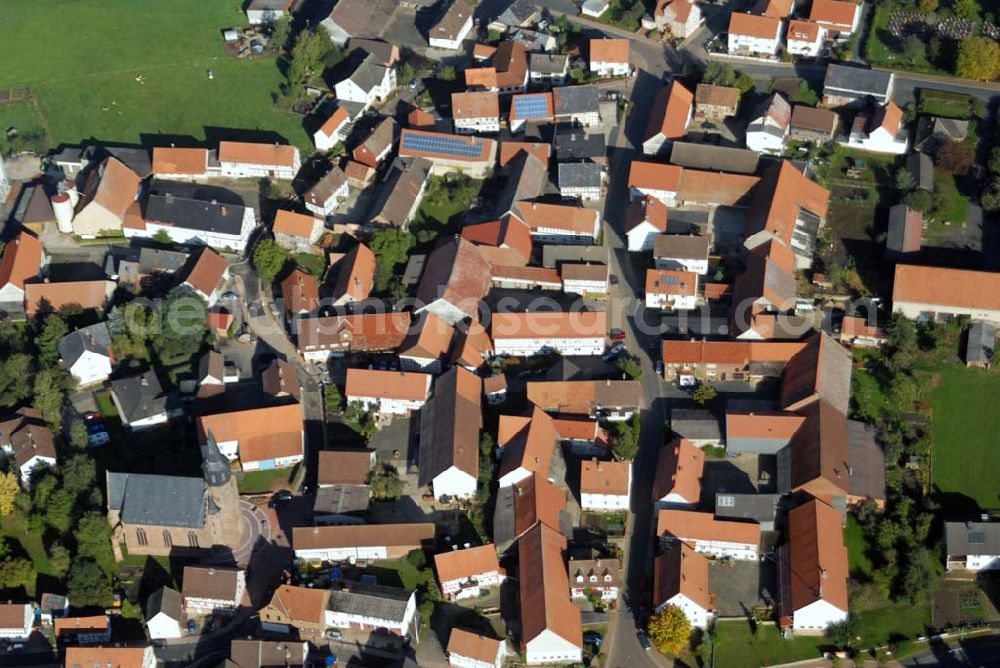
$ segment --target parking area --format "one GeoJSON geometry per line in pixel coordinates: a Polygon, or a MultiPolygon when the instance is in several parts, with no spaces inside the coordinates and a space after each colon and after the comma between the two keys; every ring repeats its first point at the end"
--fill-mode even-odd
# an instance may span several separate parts
{"type": "Polygon", "coordinates": [[[726,562],[713,560],[709,569],[709,590],[714,593],[719,617],[744,617],[759,605],[774,605],[778,602],[776,565],[772,560],[759,561],[739,561],[733,560],[726,562]]]}
{"type": "Polygon", "coordinates": [[[369,447],[375,451],[379,463],[389,463],[397,467],[401,474],[405,472],[409,465],[415,468],[417,461],[416,447],[414,441],[415,435],[411,438],[413,427],[410,425],[419,425],[419,411],[411,415],[393,416],[390,421],[383,423],[370,442],[369,447]]]}

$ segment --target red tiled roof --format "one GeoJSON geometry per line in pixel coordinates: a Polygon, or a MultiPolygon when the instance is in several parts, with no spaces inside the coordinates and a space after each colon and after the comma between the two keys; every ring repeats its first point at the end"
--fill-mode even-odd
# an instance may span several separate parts
{"type": "Polygon", "coordinates": [[[319,129],[320,132],[327,137],[332,137],[342,126],[350,121],[350,115],[344,107],[338,106],[335,110],[319,129]]]}
{"type": "Polygon", "coordinates": [[[339,269],[336,282],[333,289],[333,298],[337,300],[346,295],[355,301],[361,301],[368,298],[374,285],[374,276],[376,268],[376,260],[373,252],[365,244],[359,243],[339,262],[339,269]]]}
{"type": "Polygon", "coordinates": [[[24,285],[25,295],[25,313],[32,318],[43,307],[54,310],[70,305],[78,305],[84,309],[103,309],[113,289],[114,283],[106,280],[97,280],[93,281],[78,281],[55,283],[29,283],[24,285]]]}
{"type": "Polygon", "coordinates": [[[408,331],[411,320],[411,315],[408,311],[311,318],[301,321],[298,334],[298,345],[300,350],[304,352],[321,349],[340,350],[349,350],[357,352],[374,352],[394,350],[401,345],[408,331]]]}
{"type": "Polygon", "coordinates": [[[318,282],[313,276],[298,269],[294,269],[281,283],[281,291],[286,312],[290,314],[303,314],[315,311],[319,303],[318,282]]]}
{"type": "Polygon", "coordinates": [[[593,459],[581,461],[580,485],[581,493],[626,496],[630,493],[631,469],[631,461],[602,461],[593,459]]]}
{"type": "Polygon", "coordinates": [[[670,86],[660,90],[654,101],[645,137],[647,139],[657,136],[662,135],[668,139],[676,139],[685,136],[687,123],[690,117],[693,101],[693,94],[679,82],[675,81],[670,86]]]}
{"type": "Polygon", "coordinates": [[[690,540],[732,542],[759,545],[761,530],[758,524],[733,521],[718,520],[710,513],[684,510],[660,509],[657,519],[657,535],[662,536],[668,535],[685,541],[690,540]]]}
{"type": "Polygon", "coordinates": [[[790,584],[789,600],[792,609],[786,612],[793,613],[819,600],[824,600],[843,612],[848,612],[848,558],[844,540],[841,517],[835,509],[819,500],[814,499],[788,512],[788,559],[782,562],[782,566],[789,569],[787,580],[790,584]]]}
{"type": "Polygon", "coordinates": [[[498,163],[500,167],[504,167],[523,151],[527,152],[535,157],[544,165],[548,165],[551,153],[551,144],[542,142],[531,142],[501,141],[500,143],[498,163]]]}
{"type": "Polygon", "coordinates": [[[210,430],[217,442],[238,441],[239,457],[242,462],[252,462],[292,456],[302,454],[303,413],[301,404],[295,403],[275,406],[240,410],[201,416],[196,421],[200,443],[205,441],[210,430]]]}
{"type": "Polygon", "coordinates": [[[625,64],[629,63],[630,47],[630,42],[626,39],[616,39],[600,38],[600,39],[589,39],[590,62],[616,63],[625,64]]]}
{"type": "Polygon", "coordinates": [[[544,524],[537,524],[518,540],[521,631],[522,644],[529,642],[548,631],[577,647],[582,647],[581,611],[571,602],[568,576],[564,560],[567,540],[555,530],[544,524]]]}
{"type": "Polygon", "coordinates": [[[492,314],[491,333],[493,340],[527,338],[583,338],[604,337],[607,330],[606,313],[596,311],[587,312],[548,312],[514,313],[500,312],[492,314]]]}
{"type": "Polygon", "coordinates": [[[517,215],[528,225],[531,230],[552,229],[578,234],[594,234],[600,212],[585,207],[561,204],[534,202],[520,202],[517,208],[517,215]]]}
{"type": "Polygon", "coordinates": [[[682,594],[705,610],[713,609],[713,598],[709,591],[709,560],[684,543],[678,543],[656,558],[654,564],[653,603],[655,607],[661,605],[678,594],[682,594]]]}
{"type": "Polygon", "coordinates": [[[478,119],[482,118],[499,119],[499,96],[497,92],[481,91],[473,91],[471,92],[460,92],[452,93],[451,100],[452,117],[457,120],[466,119],[478,119]]]}
{"type": "Polygon", "coordinates": [[[674,192],[678,190],[684,170],[680,166],[636,160],[632,160],[630,167],[628,183],[628,187],[649,190],[660,190],[674,192]]]}
{"type": "Polygon", "coordinates": [[[753,37],[763,39],[777,39],[780,32],[781,20],[774,17],[756,15],[738,12],[731,12],[728,32],[732,34],[753,37]]]}
{"type": "Polygon", "coordinates": [[[645,289],[645,294],[656,294],[672,296],[697,296],[698,275],[692,272],[669,270],[647,269],[645,289]]]}
{"type": "Polygon", "coordinates": [[[40,273],[44,250],[42,242],[35,237],[26,232],[22,231],[5,245],[0,263],[0,287],[11,284],[23,289],[26,281],[37,277],[40,273]]]}
{"type": "Polygon", "coordinates": [[[837,0],[813,0],[810,11],[809,20],[819,23],[829,25],[839,30],[848,31],[852,28],[855,16],[860,7],[856,3],[837,0]]]}
{"type": "Polygon", "coordinates": [[[481,634],[464,630],[452,626],[447,647],[448,655],[459,656],[489,665],[495,664],[502,645],[503,641],[486,637],[481,634]]]}
{"type": "Polygon", "coordinates": [[[653,487],[653,499],[654,503],[665,498],[671,494],[677,494],[690,504],[697,504],[700,498],[702,478],[705,460],[705,453],[686,439],[679,437],[660,449],[653,487]]]}
{"type": "Polygon", "coordinates": [[[305,239],[310,239],[315,225],[318,219],[310,214],[305,214],[279,209],[276,213],[272,229],[275,234],[284,234],[305,239]]]}
{"type": "Polygon", "coordinates": [[[222,141],[219,145],[218,153],[219,161],[243,164],[284,166],[290,168],[294,166],[298,151],[294,146],[274,144],[222,141]]]}
{"type": "MultiPolygon", "coordinates": [[[[797,20],[790,20],[787,31],[787,39],[807,42],[812,43],[816,42],[820,37],[821,28],[818,24],[811,21],[797,20]]],[[[796,105],[795,109],[804,108],[809,108],[802,105],[796,105]]],[[[793,113],[793,126],[794,124],[794,111],[793,113]]]]}
{"type": "Polygon", "coordinates": [[[210,248],[205,247],[192,267],[185,280],[186,283],[205,295],[210,295],[219,286],[228,267],[228,262],[220,255],[210,248]]]}
{"type": "Polygon", "coordinates": [[[154,147],[152,155],[152,171],[154,175],[172,174],[197,176],[205,174],[207,168],[208,150],[203,148],[154,147]]]}
{"type": "Polygon", "coordinates": [[[443,583],[458,580],[465,580],[481,574],[501,571],[495,545],[481,545],[479,546],[445,552],[435,555],[434,560],[439,582],[443,583]]]}
{"type": "Polygon", "coordinates": [[[425,401],[429,394],[431,379],[431,375],[425,373],[369,369],[348,368],[346,373],[345,394],[348,398],[355,397],[373,397],[381,399],[391,399],[413,401],[425,401]]]}

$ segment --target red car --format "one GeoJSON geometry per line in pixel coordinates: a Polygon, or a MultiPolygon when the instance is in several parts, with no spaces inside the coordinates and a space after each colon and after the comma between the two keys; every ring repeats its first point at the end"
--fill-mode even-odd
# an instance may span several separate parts
{"type": "Polygon", "coordinates": [[[85,424],[90,424],[99,422],[103,422],[103,418],[102,414],[98,410],[93,412],[89,412],[83,415],[83,420],[85,424]]]}
{"type": "Polygon", "coordinates": [[[609,337],[611,341],[625,341],[626,335],[624,331],[618,328],[610,330],[609,337]]]}

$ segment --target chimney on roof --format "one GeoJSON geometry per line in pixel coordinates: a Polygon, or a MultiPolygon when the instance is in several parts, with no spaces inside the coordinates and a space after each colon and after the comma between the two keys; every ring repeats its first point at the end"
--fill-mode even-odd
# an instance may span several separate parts
{"type": "Polygon", "coordinates": [[[828,575],[827,571],[825,568],[821,568],[820,572],[821,574],[821,578],[823,579],[827,579],[828,575]]]}

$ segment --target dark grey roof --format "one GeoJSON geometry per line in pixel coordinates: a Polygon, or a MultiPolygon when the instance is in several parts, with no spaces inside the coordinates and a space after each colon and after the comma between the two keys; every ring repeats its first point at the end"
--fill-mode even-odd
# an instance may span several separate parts
{"type": "Polygon", "coordinates": [[[510,485],[497,490],[493,518],[493,541],[501,550],[515,539],[516,522],[515,505],[515,485],[510,485]]]}
{"type": "Polygon", "coordinates": [[[108,506],[110,510],[120,510],[122,522],[128,524],[190,528],[202,528],[205,522],[205,495],[206,485],[203,478],[107,472],[108,506]]]}
{"type": "Polygon", "coordinates": [[[519,26],[531,19],[537,10],[533,0],[514,0],[509,6],[500,13],[497,20],[500,22],[510,26],[519,26]]]}
{"type": "Polygon", "coordinates": [[[856,420],[848,420],[848,471],[849,475],[848,488],[849,494],[856,497],[865,497],[878,500],[885,500],[885,471],[884,454],[875,437],[876,431],[874,427],[856,420]]]}
{"type": "Polygon", "coordinates": [[[245,207],[241,198],[231,191],[217,187],[155,179],[150,188],[150,193],[144,209],[144,217],[147,221],[164,223],[180,228],[231,234],[239,234],[242,227],[245,207]]]}
{"type": "Polygon", "coordinates": [[[556,268],[563,263],[586,264],[591,263],[608,264],[608,248],[602,245],[598,246],[584,246],[577,244],[547,244],[543,246],[542,265],[548,268],[556,268]]]}
{"type": "Polygon", "coordinates": [[[701,409],[672,409],[670,415],[670,425],[673,432],[681,437],[694,440],[720,440],[722,432],[719,419],[709,410],[701,409]]]}
{"type": "Polygon", "coordinates": [[[606,146],[604,134],[600,133],[589,134],[577,129],[560,129],[555,135],[553,140],[556,158],[557,162],[591,159],[602,159],[606,157],[606,146]]]}
{"type": "Polygon", "coordinates": [[[417,195],[430,175],[432,164],[429,160],[420,157],[406,159],[400,158],[394,160],[384,180],[379,186],[379,198],[373,206],[370,218],[381,217],[390,225],[404,227],[409,222],[407,218],[417,195]]]}
{"type": "Polygon", "coordinates": [[[918,121],[914,146],[914,150],[933,150],[940,141],[964,141],[968,135],[969,121],[939,117],[921,116],[918,121]]]}
{"type": "Polygon", "coordinates": [[[993,359],[997,335],[997,324],[990,322],[977,320],[972,322],[968,332],[966,359],[966,363],[991,364],[993,359]]]}
{"type": "Polygon", "coordinates": [[[138,261],[139,271],[143,274],[150,274],[158,271],[171,273],[175,273],[183,267],[189,258],[187,253],[147,247],[143,247],[139,250],[138,261]]]}
{"type": "MultiPolygon", "coordinates": [[[[916,221],[914,217],[909,216],[910,209],[903,202],[890,207],[886,243],[887,249],[899,252],[903,252],[908,240],[912,237],[913,231],[907,229],[908,224],[913,225],[916,221]]],[[[919,235],[920,231],[915,234],[919,235]]]]}
{"type": "Polygon", "coordinates": [[[317,489],[313,507],[313,515],[351,513],[365,511],[369,507],[370,491],[368,485],[358,485],[336,484],[338,485],[325,486],[317,489]]]}
{"type": "Polygon", "coordinates": [[[517,212],[517,202],[537,198],[544,194],[549,181],[547,166],[533,155],[526,151],[522,151],[507,165],[508,177],[504,189],[497,199],[496,217],[500,218],[511,212],[517,212]]]}
{"type": "Polygon", "coordinates": [[[152,173],[152,166],[150,154],[148,150],[140,148],[113,146],[88,146],[83,150],[82,157],[91,162],[102,162],[106,156],[113,156],[142,178],[144,178],[152,173]]]}
{"type": "Polygon", "coordinates": [[[722,492],[717,492],[715,498],[715,518],[725,519],[750,520],[759,523],[774,522],[777,513],[781,495],[777,494],[737,494],[722,492]]]}
{"type": "Polygon", "coordinates": [[[345,590],[331,590],[327,610],[354,614],[373,619],[399,623],[404,619],[408,601],[415,593],[411,590],[356,581],[345,583],[345,590]]]}
{"type": "Polygon", "coordinates": [[[319,206],[323,206],[347,181],[346,176],[343,171],[339,166],[335,166],[304,194],[304,198],[306,202],[319,206]]]}
{"type": "Polygon", "coordinates": [[[148,597],[146,604],[146,618],[149,619],[158,614],[162,613],[171,619],[180,621],[183,611],[183,601],[180,592],[169,587],[163,586],[148,597]]]}
{"type": "Polygon", "coordinates": [[[137,421],[165,413],[167,409],[167,399],[154,372],[150,370],[136,376],[112,380],[111,389],[115,396],[125,419],[129,422],[137,421]]]}
{"type": "Polygon", "coordinates": [[[918,151],[913,153],[906,157],[906,167],[912,176],[917,187],[927,190],[934,190],[935,184],[934,178],[935,178],[932,159],[926,154],[918,151]]]}
{"type": "Polygon", "coordinates": [[[824,84],[824,94],[837,94],[842,91],[864,96],[884,97],[889,93],[894,73],[836,64],[830,64],[827,69],[824,84]]]}
{"type": "Polygon", "coordinates": [[[561,74],[567,69],[567,56],[560,54],[554,54],[533,52],[529,54],[529,71],[547,74],[561,74]]]}
{"type": "Polygon", "coordinates": [[[580,114],[598,112],[600,107],[598,89],[590,86],[557,87],[553,92],[553,98],[554,112],[556,116],[568,116],[572,114],[580,114]]]}
{"type": "Polygon", "coordinates": [[[61,358],[67,366],[71,366],[86,352],[91,352],[110,357],[111,336],[105,321],[97,323],[71,332],[58,341],[57,347],[61,358]]]}
{"type": "Polygon", "coordinates": [[[350,76],[350,80],[354,82],[357,86],[367,93],[381,84],[385,77],[388,68],[384,65],[380,63],[379,57],[372,54],[367,54],[366,56],[350,76]]]}
{"type": "Polygon", "coordinates": [[[949,557],[975,555],[1000,555],[1000,522],[972,521],[963,522],[959,521],[947,521],[945,525],[945,534],[946,552],[949,557]]]}
{"type": "Polygon", "coordinates": [[[600,188],[602,180],[602,167],[595,163],[582,163],[562,163],[558,165],[558,180],[560,189],[567,188],[600,188]]]}
{"type": "Polygon", "coordinates": [[[735,173],[752,174],[756,172],[760,155],[754,151],[744,149],[686,142],[675,141],[672,145],[670,160],[671,164],[677,165],[687,168],[735,173]]]}

